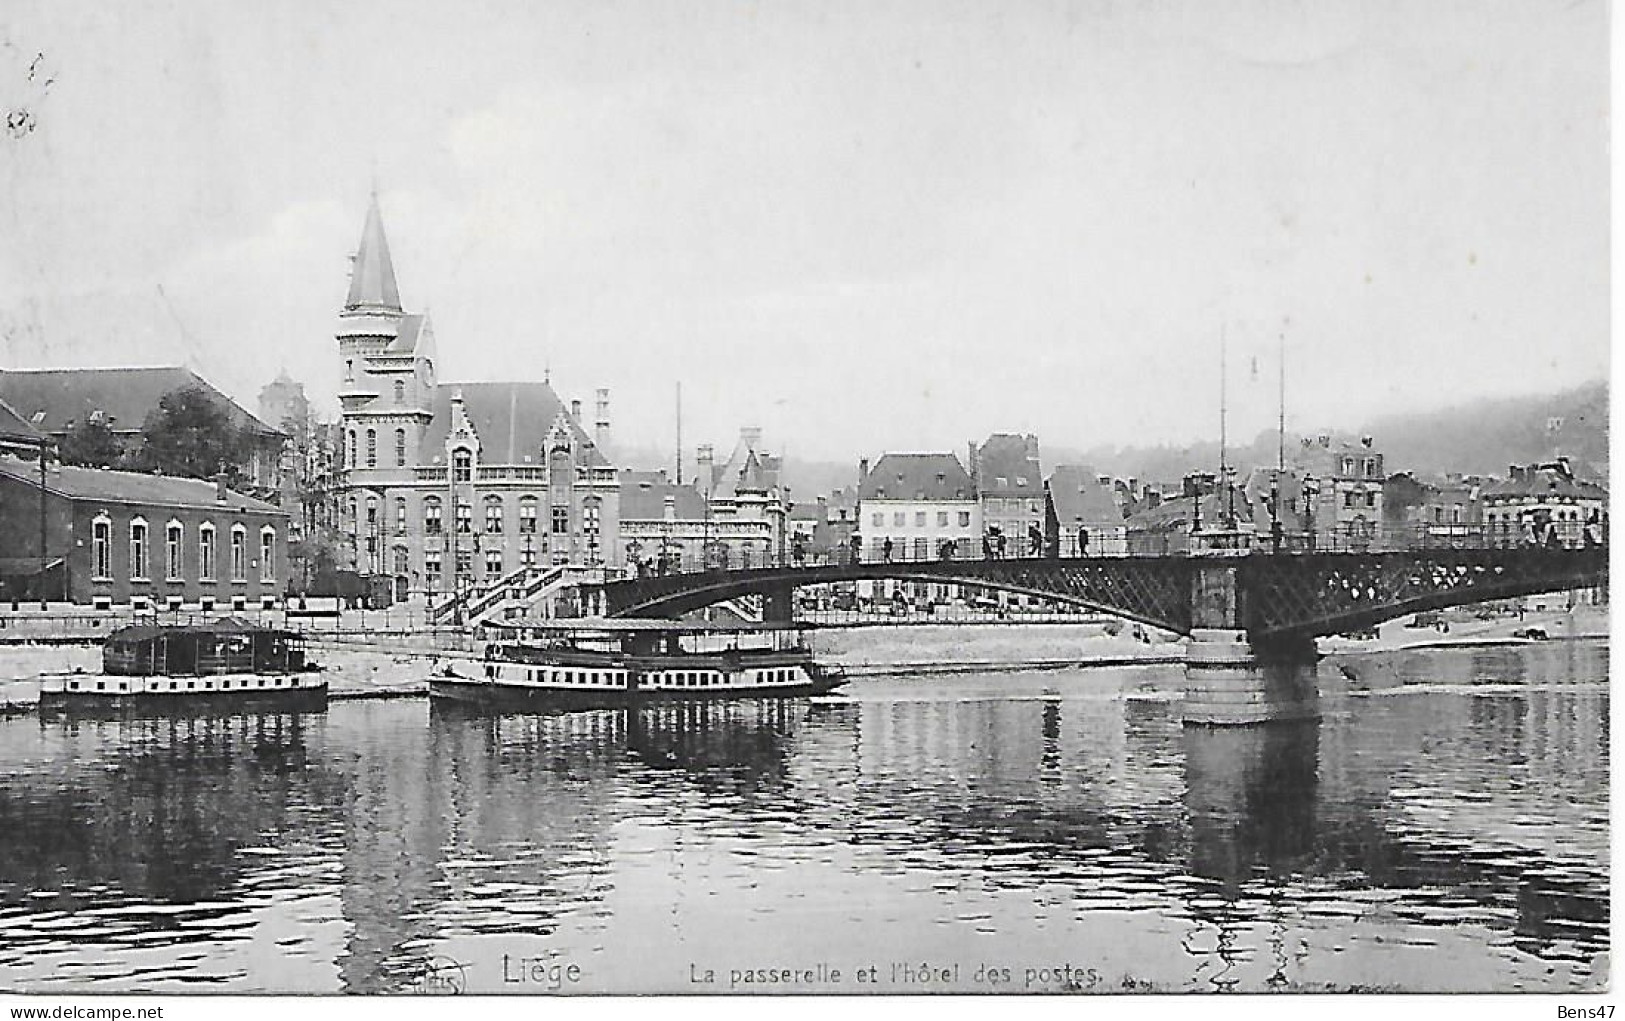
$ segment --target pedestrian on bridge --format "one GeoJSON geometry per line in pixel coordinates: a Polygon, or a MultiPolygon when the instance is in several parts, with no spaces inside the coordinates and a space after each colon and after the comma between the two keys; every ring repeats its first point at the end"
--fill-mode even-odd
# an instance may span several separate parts
{"type": "Polygon", "coordinates": [[[892,561],[893,546],[893,541],[889,536],[884,539],[882,546],[882,554],[884,562],[889,563],[892,561]]]}

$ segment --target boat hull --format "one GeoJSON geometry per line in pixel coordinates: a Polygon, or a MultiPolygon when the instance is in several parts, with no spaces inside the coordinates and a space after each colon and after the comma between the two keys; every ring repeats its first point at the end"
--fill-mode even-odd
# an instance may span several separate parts
{"type": "Polygon", "coordinates": [[[145,713],[227,712],[249,710],[292,711],[301,712],[325,710],[329,688],[325,679],[308,675],[265,675],[235,674],[185,677],[78,674],[42,678],[39,705],[41,712],[104,713],[145,713]]]}
{"type": "Polygon", "coordinates": [[[432,699],[465,705],[499,709],[547,711],[631,707],[679,702],[705,702],[800,698],[827,694],[845,683],[844,677],[830,676],[792,685],[681,690],[633,689],[607,690],[571,690],[561,687],[513,684],[474,679],[439,677],[430,679],[430,695],[432,699]]]}

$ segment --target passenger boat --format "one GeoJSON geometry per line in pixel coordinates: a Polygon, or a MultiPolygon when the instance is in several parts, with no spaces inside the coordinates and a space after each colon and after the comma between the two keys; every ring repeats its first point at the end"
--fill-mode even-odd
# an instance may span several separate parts
{"type": "Polygon", "coordinates": [[[136,624],[115,631],[103,642],[101,671],[43,674],[39,699],[41,708],[83,708],[178,707],[248,703],[298,709],[322,709],[326,704],[327,682],[307,660],[297,634],[227,617],[212,622],[183,625],[136,624]]]}
{"type": "Polygon", "coordinates": [[[495,627],[502,637],[486,647],[483,662],[454,663],[430,680],[430,698],[506,708],[599,708],[678,700],[803,697],[827,693],[846,682],[841,671],[816,664],[799,628],[774,625],[698,623],[657,620],[580,619],[539,621],[505,621],[495,627]]]}

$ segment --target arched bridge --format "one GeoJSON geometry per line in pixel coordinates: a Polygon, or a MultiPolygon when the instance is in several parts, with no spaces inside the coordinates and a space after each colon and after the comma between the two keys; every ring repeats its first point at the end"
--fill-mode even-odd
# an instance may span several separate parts
{"type": "Polygon", "coordinates": [[[1361,553],[1316,553],[955,560],[766,567],[686,572],[606,583],[603,592],[608,616],[665,618],[745,595],[762,595],[770,619],[790,620],[793,589],[802,586],[869,580],[921,581],[1024,593],[1116,615],[1184,635],[1196,628],[1244,629],[1253,641],[1296,640],[1366,628],[1407,613],[1560,590],[1607,585],[1607,546],[1580,548],[1427,549],[1361,553]]]}

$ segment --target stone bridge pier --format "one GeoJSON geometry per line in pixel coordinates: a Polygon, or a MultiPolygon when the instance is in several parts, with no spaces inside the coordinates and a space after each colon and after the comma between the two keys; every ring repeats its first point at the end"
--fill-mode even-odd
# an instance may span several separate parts
{"type": "Polygon", "coordinates": [[[1236,558],[1215,557],[1205,560],[1192,576],[1192,629],[1186,652],[1183,722],[1187,725],[1241,725],[1319,718],[1317,654],[1313,639],[1307,637],[1254,641],[1245,628],[1245,592],[1239,585],[1236,558]]]}

